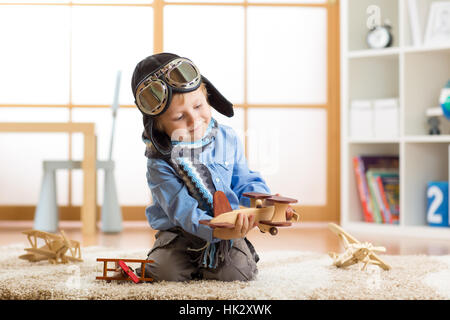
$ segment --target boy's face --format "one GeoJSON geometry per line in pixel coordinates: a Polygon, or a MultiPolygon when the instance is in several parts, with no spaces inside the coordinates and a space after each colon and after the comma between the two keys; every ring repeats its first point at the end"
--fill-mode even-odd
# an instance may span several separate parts
{"type": "Polygon", "coordinates": [[[182,141],[186,142],[199,140],[203,137],[207,129],[211,119],[211,108],[208,103],[205,96],[200,87],[197,90],[183,94],[178,94],[173,97],[169,108],[158,119],[159,124],[163,129],[166,134],[170,137],[172,141],[182,141]]]}

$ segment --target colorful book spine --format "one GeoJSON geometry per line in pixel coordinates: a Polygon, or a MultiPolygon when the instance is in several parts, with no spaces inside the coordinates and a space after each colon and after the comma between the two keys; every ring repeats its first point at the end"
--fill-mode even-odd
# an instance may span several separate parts
{"type": "Polygon", "coordinates": [[[372,203],[374,220],[377,223],[384,223],[384,219],[381,208],[380,209],[379,193],[377,193],[377,188],[373,174],[371,170],[368,170],[366,174],[367,182],[368,183],[371,195],[371,199],[372,203]]]}
{"type": "Polygon", "coordinates": [[[398,224],[399,222],[400,209],[399,206],[399,181],[398,177],[382,177],[383,189],[386,196],[386,199],[389,205],[390,212],[392,217],[392,224],[398,224]]]}
{"type": "Polygon", "coordinates": [[[360,157],[354,157],[353,160],[355,175],[357,187],[363,211],[364,219],[367,222],[374,222],[372,210],[370,197],[365,177],[365,174],[361,164],[360,157]]]}
{"type": "Polygon", "coordinates": [[[390,207],[386,197],[386,193],[385,193],[381,175],[375,178],[377,184],[380,195],[381,201],[383,207],[383,211],[386,223],[393,224],[391,210],[390,212],[390,207]]]}

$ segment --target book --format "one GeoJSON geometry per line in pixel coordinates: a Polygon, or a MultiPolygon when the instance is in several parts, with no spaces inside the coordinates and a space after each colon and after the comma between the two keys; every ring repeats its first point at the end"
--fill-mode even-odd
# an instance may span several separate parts
{"type": "Polygon", "coordinates": [[[392,216],[390,207],[386,197],[382,180],[388,178],[397,178],[397,182],[399,177],[397,169],[386,169],[382,170],[376,169],[369,169],[367,172],[367,177],[368,183],[371,189],[372,199],[373,202],[375,222],[382,223],[387,223],[392,224],[392,216]]]}
{"type": "Polygon", "coordinates": [[[375,179],[375,184],[377,185],[377,189],[379,196],[379,200],[384,220],[383,218],[384,223],[387,223],[392,224],[392,218],[391,211],[387,202],[386,198],[386,194],[383,189],[383,183],[381,180],[381,176],[377,176],[375,179]]]}
{"type": "Polygon", "coordinates": [[[364,173],[361,167],[361,163],[358,157],[354,157],[353,160],[355,174],[357,187],[361,204],[363,209],[364,219],[367,222],[373,222],[373,214],[372,209],[370,206],[370,201],[367,186],[364,181],[364,173]]]}
{"type": "Polygon", "coordinates": [[[392,218],[392,214],[391,214],[389,205],[387,201],[386,196],[382,182],[382,177],[378,175],[375,179],[380,195],[380,202],[382,203],[384,218],[385,216],[385,223],[393,224],[392,218]]]}
{"type": "Polygon", "coordinates": [[[365,222],[375,222],[375,220],[380,221],[381,216],[375,217],[373,196],[371,194],[368,183],[366,174],[369,169],[378,169],[389,170],[394,169],[398,170],[399,164],[399,157],[390,155],[361,155],[353,157],[353,163],[357,187],[358,192],[363,212],[363,217],[365,222]]]}
{"type": "Polygon", "coordinates": [[[392,220],[392,224],[398,224],[399,222],[400,209],[399,204],[399,177],[382,177],[381,179],[383,186],[382,192],[384,192],[391,216],[392,220]]]}
{"type": "Polygon", "coordinates": [[[375,184],[375,180],[371,170],[367,170],[366,175],[367,183],[369,188],[371,199],[371,204],[373,211],[373,218],[375,223],[384,223],[384,218],[381,212],[380,206],[380,202],[379,200],[380,196],[376,189],[377,187],[375,184]]]}

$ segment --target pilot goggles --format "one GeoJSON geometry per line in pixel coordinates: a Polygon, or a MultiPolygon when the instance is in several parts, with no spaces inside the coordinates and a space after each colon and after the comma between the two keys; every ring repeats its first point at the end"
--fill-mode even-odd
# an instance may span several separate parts
{"type": "Polygon", "coordinates": [[[198,88],[201,82],[201,75],[197,67],[189,60],[185,58],[178,58],[173,60],[143,80],[136,90],[136,103],[140,110],[144,113],[151,116],[156,116],[162,113],[170,104],[172,91],[181,92],[189,92],[198,88]]]}

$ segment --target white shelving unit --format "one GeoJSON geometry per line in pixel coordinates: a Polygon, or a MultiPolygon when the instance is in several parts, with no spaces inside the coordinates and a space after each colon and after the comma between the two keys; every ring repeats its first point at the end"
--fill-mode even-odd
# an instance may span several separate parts
{"type": "MultiPolygon", "coordinates": [[[[449,171],[450,122],[441,119],[441,136],[428,136],[428,127],[425,112],[427,108],[438,106],[438,102],[440,90],[450,78],[450,46],[429,47],[412,45],[407,4],[407,0],[341,0],[341,7],[341,165],[341,223],[348,231],[405,237],[418,237],[440,239],[450,239],[450,228],[428,227],[426,221],[426,183],[433,180],[449,181],[449,171]],[[353,155],[388,154],[400,155],[400,221],[398,225],[368,223],[364,222],[362,208],[358,194],[352,162],[353,155]],[[349,136],[350,102],[354,99],[380,99],[398,97],[400,106],[399,119],[399,136],[390,138],[357,139],[349,136]],[[392,24],[393,44],[390,48],[376,50],[369,49],[365,42],[367,31],[366,23],[368,16],[366,10],[371,4],[380,7],[381,21],[388,18],[392,24]]],[[[424,35],[431,0],[417,0],[422,33],[424,35]]]]}

